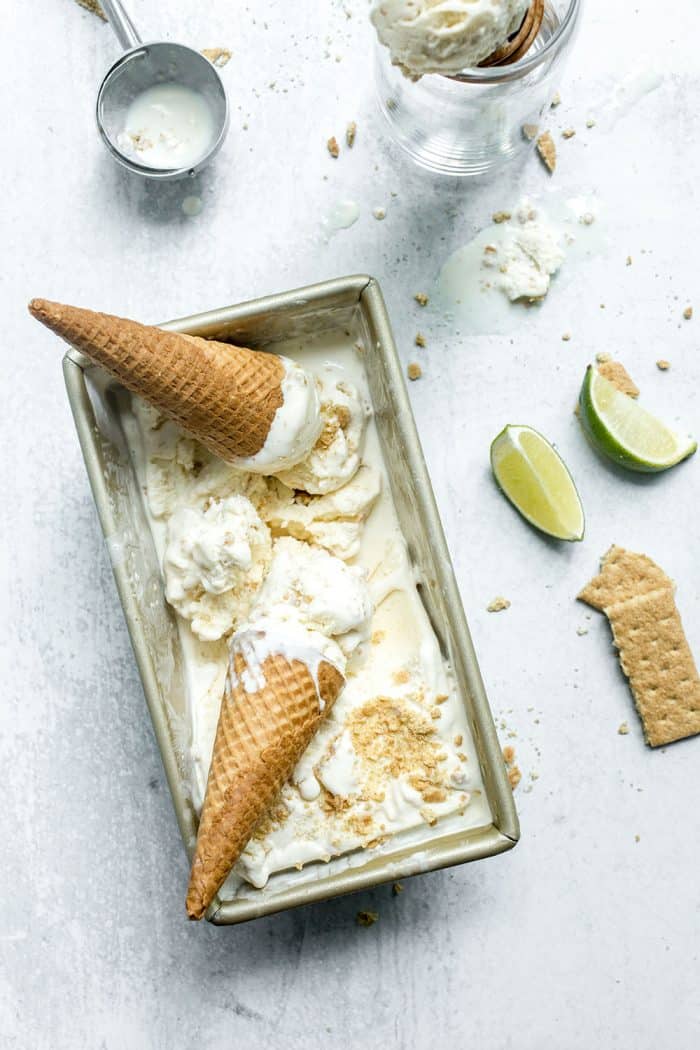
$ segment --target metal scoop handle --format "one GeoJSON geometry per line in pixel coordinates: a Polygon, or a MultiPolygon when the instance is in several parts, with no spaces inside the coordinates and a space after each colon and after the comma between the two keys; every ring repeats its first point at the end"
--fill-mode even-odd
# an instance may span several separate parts
{"type": "Polygon", "coordinates": [[[101,0],[101,5],[122,48],[129,50],[140,45],[142,41],[129,15],[120,0],[101,0]]]}

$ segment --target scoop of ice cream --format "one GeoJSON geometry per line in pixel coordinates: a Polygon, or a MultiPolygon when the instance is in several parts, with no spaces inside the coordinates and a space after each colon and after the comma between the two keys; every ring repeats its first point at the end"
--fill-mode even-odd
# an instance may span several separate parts
{"type": "Polygon", "coordinates": [[[167,601],[191,624],[193,632],[202,639],[215,640],[227,633],[246,616],[263,580],[271,559],[271,540],[269,530],[259,517],[251,502],[245,496],[233,496],[223,499],[213,500],[205,510],[184,506],[174,513],[168,524],[168,538],[163,560],[167,601]]]}
{"type": "Polygon", "coordinates": [[[528,201],[523,200],[510,222],[501,224],[493,242],[485,246],[482,264],[484,268],[493,272],[493,283],[503,291],[511,301],[541,299],[546,295],[550,285],[550,277],[558,271],[565,257],[559,230],[528,201]]]}
{"type": "Polygon", "coordinates": [[[260,514],[276,535],[283,534],[321,546],[338,557],[347,560],[358,554],[363,525],[380,492],[381,479],[378,471],[363,464],[349,482],[333,492],[319,496],[311,496],[293,489],[277,479],[269,479],[267,496],[260,508],[260,514]]]}
{"type": "Polygon", "coordinates": [[[519,28],[531,0],[376,0],[370,17],[376,29],[380,42],[389,48],[393,62],[414,78],[430,73],[456,74],[467,68],[475,67],[506,41],[509,36],[519,28]]]}
{"type": "Polygon", "coordinates": [[[262,448],[254,456],[238,458],[234,465],[240,469],[263,474],[271,474],[291,467],[304,457],[314,445],[322,429],[318,392],[315,379],[297,363],[286,357],[281,357],[285,367],[285,374],[282,383],[283,402],[276,412],[262,448]]]}
{"type": "Polygon", "coordinates": [[[334,376],[320,375],[318,379],[321,393],[321,403],[320,408],[322,428],[314,446],[307,456],[290,469],[274,472],[279,479],[291,488],[314,494],[324,494],[339,488],[352,478],[359,466],[368,413],[368,409],[355,386],[334,376]]]}
{"type": "Polygon", "coordinates": [[[364,570],[349,565],[326,551],[289,537],[275,540],[270,568],[250,613],[249,622],[255,624],[262,620],[274,620],[283,631],[283,624],[298,625],[335,641],[347,657],[368,636],[373,607],[364,570]]]}

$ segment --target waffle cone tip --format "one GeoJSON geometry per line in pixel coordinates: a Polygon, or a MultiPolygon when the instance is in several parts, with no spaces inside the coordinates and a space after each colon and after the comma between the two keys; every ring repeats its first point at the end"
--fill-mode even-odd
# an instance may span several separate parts
{"type": "Polygon", "coordinates": [[[187,915],[190,920],[195,921],[201,920],[204,916],[208,906],[207,902],[204,898],[200,887],[191,884],[187,894],[186,905],[187,915]]]}
{"type": "Polygon", "coordinates": [[[31,315],[36,319],[46,324],[48,316],[52,313],[52,309],[56,304],[42,298],[33,298],[28,305],[28,309],[31,315]]]}

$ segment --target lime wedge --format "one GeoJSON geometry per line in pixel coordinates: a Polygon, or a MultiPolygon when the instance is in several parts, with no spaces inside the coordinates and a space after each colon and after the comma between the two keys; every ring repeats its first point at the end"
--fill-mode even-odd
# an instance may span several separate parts
{"type": "Polygon", "coordinates": [[[559,455],[543,436],[530,427],[509,425],[493,441],[490,454],[492,470],[500,488],[528,522],[552,537],[569,541],[582,540],[584,532],[584,513],[579,496],[569,471],[559,455]]]}
{"type": "Polygon", "coordinates": [[[591,442],[598,451],[620,465],[634,471],[651,473],[662,471],[678,463],[696,451],[697,442],[689,436],[679,435],[643,408],[633,399],[620,391],[593,367],[588,366],[579,397],[579,418],[591,442]]]}

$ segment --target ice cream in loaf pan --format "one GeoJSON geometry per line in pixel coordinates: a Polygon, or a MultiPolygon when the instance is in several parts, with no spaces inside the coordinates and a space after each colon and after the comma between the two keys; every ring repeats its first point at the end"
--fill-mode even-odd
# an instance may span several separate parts
{"type": "MultiPolygon", "coordinates": [[[[274,346],[321,379],[320,398],[325,421],[319,443],[300,472],[340,481],[339,488],[311,495],[276,478],[246,474],[211,456],[174,426],[135,401],[126,427],[158,555],[165,566],[174,520],[185,511],[205,516],[218,502],[244,495],[270,533],[270,549],[288,537],[339,558],[365,576],[374,607],[368,633],[347,656],[345,686],[268,816],[259,824],[221,894],[223,898],[253,893],[252,887],[280,887],[364,862],[368,855],[405,842],[426,845],[437,832],[487,825],[490,819],[465,713],[417,590],[415,576],[398,523],[375,424],[371,417],[362,361],[349,338],[327,334],[308,341],[274,346]],[[355,455],[356,472],[344,480],[339,465],[355,455]],[[362,409],[364,435],[358,445],[357,404],[362,409]]],[[[201,807],[226,672],[228,638],[247,614],[236,588],[221,592],[221,604],[233,610],[219,612],[216,597],[201,584],[193,589],[192,603],[205,596],[218,638],[197,636],[190,620],[177,615],[188,685],[191,783],[194,804],[201,807]]]]}

